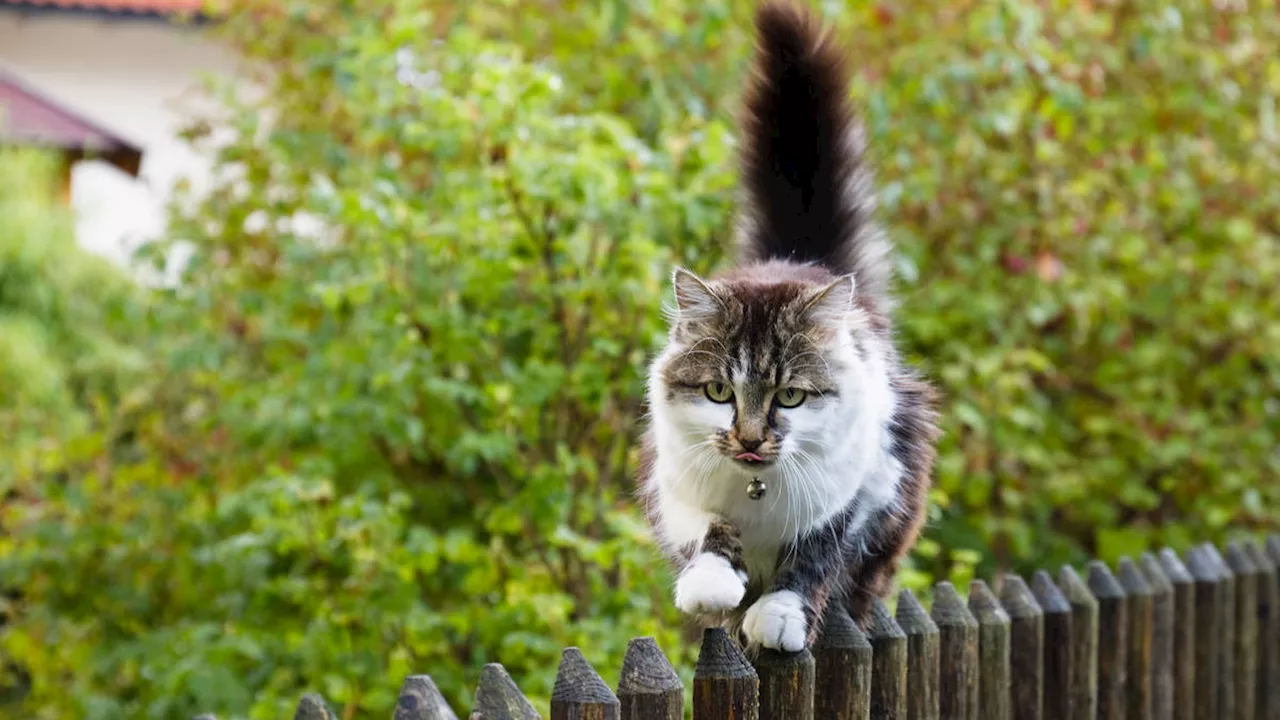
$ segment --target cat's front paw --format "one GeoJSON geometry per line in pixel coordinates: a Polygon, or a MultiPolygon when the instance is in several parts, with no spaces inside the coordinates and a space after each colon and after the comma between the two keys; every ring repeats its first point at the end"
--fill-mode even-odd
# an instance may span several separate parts
{"type": "Polygon", "coordinates": [[[807,625],[802,598],[793,591],[783,590],[764,595],[747,610],[744,620],[743,630],[749,641],[770,649],[797,652],[805,648],[807,636],[807,625]]]}
{"type": "Polygon", "coordinates": [[[740,604],[745,594],[746,576],[733,568],[729,561],[720,555],[712,553],[702,553],[683,571],[677,581],[675,591],[675,606],[683,612],[689,614],[720,612],[734,609],[740,604]]]}

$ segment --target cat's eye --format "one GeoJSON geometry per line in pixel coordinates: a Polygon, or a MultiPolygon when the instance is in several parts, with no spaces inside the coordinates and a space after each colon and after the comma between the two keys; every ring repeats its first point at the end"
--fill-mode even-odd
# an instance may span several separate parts
{"type": "Polygon", "coordinates": [[[727,383],[713,381],[708,383],[704,387],[704,391],[708,399],[717,403],[727,403],[732,399],[733,395],[732,389],[727,383]]]}
{"type": "Polygon", "coordinates": [[[775,399],[779,406],[785,408],[795,408],[802,404],[806,398],[806,392],[802,390],[794,388],[781,388],[775,395],[775,399]]]}

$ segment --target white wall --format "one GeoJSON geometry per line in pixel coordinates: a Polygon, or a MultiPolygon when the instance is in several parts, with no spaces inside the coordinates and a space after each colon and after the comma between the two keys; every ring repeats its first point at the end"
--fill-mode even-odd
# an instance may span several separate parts
{"type": "Polygon", "coordinates": [[[144,149],[140,177],[135,180],[104,162],[80,162],[72,176],[72,202],[79,215],[78,236],[84,248],[123,263],[141,240],[154,236],[162,230],[165,200],[175,180],[190,176],[198,188],[208,165],[174,136],[186,111],[198,106],[200,78],[206,73],[229,74],[235,71],[235,56],[202,35],[198,29],[182,28],[156,20],[100,19],[86,16],[0,12],[0,64],[38,91],[144,149]]]}

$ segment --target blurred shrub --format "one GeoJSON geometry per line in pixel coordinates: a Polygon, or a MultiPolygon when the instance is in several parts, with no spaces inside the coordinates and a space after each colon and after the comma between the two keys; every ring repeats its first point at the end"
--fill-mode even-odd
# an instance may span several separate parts
{"type": "MultiPolygon", "coordinates": [[[[386,716],[401,675],[426,671],[464,708],[480,663],[502,661],[544,711],[559,648],[577,643],[612,681],[627,637],[649,633],[686,661],[667,596],[670,580],[629,500],[644,361],[663,329],[658,312],[670,263],[715,266],[726,245],[733,177],[730,113],[749,41],[750,3],[404,2],[283,3],[254,0],[217,31],[249,59],[258,91],[223,87],[224,115],[193,125],[191,140],[218,153],[218,179],[209,195],[178,203],[171,238],[195,251],[182,285],[155,305],[146,350],[156,363],[134,402],[44,460],[66,483],[21,475],[21,490],[39,504],[6,514],[0,574],[24,590],[0,646],[34,678],[23,717],[179,717],[210,708],[228,716],[280,717],[304,686],[321,691],[351,717],[386,716]]],[[[1280,22],[1273,2],[1241,8],[1180,0],[1168,5],[1004,2],[823,5],[858,51],[857,87],[874,138],[886,213],[902,251],[902,339],[946,390],[946,427],[933,522],[902,582],[913,587],[1009,565],[1023,569],[1221,536],[1227,526],[1275,526],[1280,349],[1277,130],[1280,22]]]]}
{"type": "MultiPolygon", "coordinates": [[[[140,324],[143,296],[120,269],[76,245],[72,212],[62,201],[56,155],[0,147],[0,448],[0,566],[23,543],[44,543],[51,527],[40,524],[38,513],[48,484],[66,482],[66,475],[45,475],[114,415],[113,409],[137,381],[144,360],[130,344],[143,334],[140,324]],[[12,529],[23,539],[8,535],[12,529]]],[[[28,691],[33,669],[9,652],[0,652],[0,710],[28,691]]],[[[23,588],[0,572],[0,638],[17,611],[23,588]]]]}
{"type": "Polygon", "coordinates": [[[132,434],[116,452],[117,436],[97,437],[59,458],[76,483],[45,485],[37,474],[25,479],[41,507],[17,516],[2,574],[23,589],[22,613],[4,638],[5,648],[35,677],[27,717],[180,717],[205,709],[264,718],[282,716],[306,684],[351,713],[389,715],[401,675],[426,669],[459,705],[467,705],[479,665],[502,661],[544,710],[562,647],[580,644],[616,676],[627,638],[648,633],[679,654],[681,624],[668,599],[669,580],[630,501],[645,356],[663,330],[658,304],[675,253],[710,247],[731,202],[730,137],[722,121],[686,122],[687,147],[673,149],[642,140],[624,117],[585,107],[569,79],[520,48],[460,26],[432,44],[432,15],[407,6],[261,3],[262,19],[235,17],[221,32],[258,64],[259,99],[227,87],[228,145],[193,129],[192,140],[215,151],[219,175],[207,197],[180,199],[170,235],[193,252],[181,286],[154,305],[152,401],[119,420],[132,434]],[[97,465],[104,450],[119,461],[97,465]]]}
{"type": "Polygon", "coordinates": [[[1161,543],[1180,547],[1197,538],[1220,539],[1228,527],[1275,527],[1280,514],[1280,184],[1280,134],[1274,105],[1280,90],[1280,17],[1275,3],[998,3],[881,9],[861,23],[857,41],[874,61],[860,80],[884,170],[886,210],[910,264],[902,333],[946,389],[947,434],[937,475],[940,518],[930,537],[943,548],[972,547],[988,551],[987,566],[1011,562],[1021,569],[1097,555],[1110,561],[1161,543]]]}
{"type": "Polygon", "coordinates": [[[33,151],[0,148],[0,437],[4,438],[6,456],[0,464],[0,496],[13,490],[16,466],[32,467],[49,442],[90,427],[100,405],[113,399],[141,364],[141,358],[127,344],[140,330],[134,325],[140,296],[126,275],[108,262],[84,251],[75,242],[74,219],[70,210],[61,202],[54,156],[33,151]]]}

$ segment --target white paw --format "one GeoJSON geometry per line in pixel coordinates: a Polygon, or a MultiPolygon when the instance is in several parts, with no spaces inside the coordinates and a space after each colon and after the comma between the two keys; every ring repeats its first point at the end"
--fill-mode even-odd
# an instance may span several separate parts
{"type": "Polygon", "coordinates": [[[678,609],[687,614],[718,612],[734,609],[741,603],[746,589],[744,576],[733,568],[727,559],[714,553],[702,553],[683,571],[677,581],[675,591],[675,604],[678,609]]]}
{"type": "Polygon", "coordinates": [[[804,603],[800,596],[791,591],[784,590],[765,595],[752,605],[745,614],[743,629],[749,641],[770,649],[796,652],[806,648],[807,624],[804,612],[804,603]]]}

